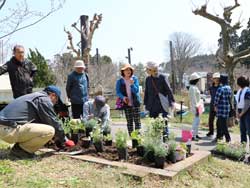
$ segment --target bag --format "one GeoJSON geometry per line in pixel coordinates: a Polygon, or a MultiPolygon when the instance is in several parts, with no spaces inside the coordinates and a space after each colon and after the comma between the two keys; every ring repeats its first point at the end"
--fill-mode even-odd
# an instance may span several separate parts
{"type": "Polygon", "coordinates": [[[161,105],[164,111],[167,112],[169,111],[169,102],[168,97],[163,95],[163,94],[159,92],[158,95],[159,96],[161,105]]]}
{"type": "Polygon", "coordinates": [[[119,110],[123,110],[124,108],[124,103],[122,99],[118,97],[116,100],[116,109],[119,110]]]}

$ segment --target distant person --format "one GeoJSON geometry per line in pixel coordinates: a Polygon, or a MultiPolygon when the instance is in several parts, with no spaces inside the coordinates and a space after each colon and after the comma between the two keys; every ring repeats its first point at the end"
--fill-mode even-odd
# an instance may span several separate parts
{"type": "MultiPolygon", "coordinates": [[[[166,77],[165,75],[158,72],[158,65],[154,62],[148,62],[146,66],[146,70],[148,75],[145,82],[145,83],[144,103],[146,110],[150,111],[149,112],[149,117],[153,118],[157,118],[161,113],[163,117],[167,117],[168,113],[163,107],[162,105],[158,94],[159,92],[165,96],[169,97],[168,98],[169,107],[172,108],[174,107],[174,102],[175,102],[173,94],[166,77]]],[[[165,128],[163,133],[163,137],[164,141],[168,138],[169,131],[168,130],[168,123],[166,119],[165,124],[165,128]]]]}
{"type": "Polygon", "coordinates": [[[66,88],[67,96],[69,99],[71,103],[72,113],[73,118],[78,119],[82,115],[83,111],[83,107],[84,103],[88,100],[89,94],[88,89],[89,91],[89,82],[87,74],[85,72],[85,68],[86,68],[83,61],[81,60],[76,60],[74,66],[74,71],[69,74],[67,80],[66,88]]]}
{"type": "Polygon", "coordinates": [[[198,89],[197,84],[199,81],[201,77],[200,76],[198,73],[195,72],[191,74],[189,81],[190,86],[189,89],[190,108],[190,109],[194,116],[192,127],[193,135],[192,139],[193,141],[197,141],[202,138],[198,135],[198,131],[200,123],[200,116],[202,112],[203,105],[200,94],[200,90],[198,89]]]}
{"type": "Polygon", "coordinates": [[[61,123],[57,120],[57,116],[54,111],[53,107],[60,99],[61,91],[55,86],[52,85],[45,88],[44,91],[31,93],[20,97],[14,100],[3,109],[0,113],[0,139],[8,143],[15,143],[10,152],[13,156],[20,158],[32,158],[36,155],[34,153],[43,146],[54,137],[54,141],[61,147],[68,146],[74,146],[74,143],[66,138],[61,123]]]}
{"type": "Polygon", "coordinates": [[[209,132],[207,134],[208,138],[209,137],[214,135],[214,121],[216,116],[216,112],[214,110],[214,101],[215,95],[220,84],[220,74],[221,73],[217,72],[213,74],[212,77],[213,82],[211,87],[209,89],[209,93],[211,97],[210,105],[209,118],[208,122],[209,128],[209,132]]]}
{"type": "Polygon", "coordinates": [[[247,134],[250,141],[250,95],[249,80],[244,76],[240,76],[237,80],[237,85],[240,87],[236,95],[237,109],[237,117],[239,118],[240,122],[240,127],[241,143],[247,143],[247,134]]]}
{"type": "Polygon", "coordinates": [[[0,67],[0,75],[1,75],[7,72],[9,73],[9,76],[13,94],[13,97],[16,98],[23,95],[27,94],[32,93],[33,83],[33,77],[35,73],[37,70],[36,66],[30,61],[24,58],[25,54],[24,55],[25,51],[23,45],[16,45],[13,49],[13,56],[8,62],[1,66],[0,67]]]}
{"type": "Polygon", "coordinates": [[[224,74],[221,74],[220,77],[220,86],[217,90],[214,101],[214,105],[217,118],[217,123],[216,121],[217,129],[217,133],[216,137],[214,141],[222,140],[223,138],[224,135],[226,139],[226,142],[230,142],[231,140],[231,138],[228,129],[228,122],[230,110],[230,101],[232,97],[232,92],[231,88],[228,84],[228,75],[224,74]]]}
{"type": "Polygon", "coordinates": [[[131,135],[132,131],[136,129],[138,130],[141,129],[140,110],[140,105],[141,99],[140,101],[139,87],[139,83],[138,79],[134,74],[134,69],[131,65],[127,63],[120,69],[121,77],[116,82],[116,95],[123,101],[124,105],[124,109],[127,122],[127,126],[129,135],[131,135]],[[134,129],[133,123],[134,121],[135,127],[134,129]]]}
{"type": "Polygon", "coordinates": [[[96,96],[94,100],[89,100],[84,103],[83,110],[83,121],[85,122],[93,118],[100,119],[101,121],[101,129],[104,130],[106,126],[107,127],[110,120],[110,108],[108,104],[106,104],[106,100],[104,96],[99,95],[97,96],[96,96]]]}

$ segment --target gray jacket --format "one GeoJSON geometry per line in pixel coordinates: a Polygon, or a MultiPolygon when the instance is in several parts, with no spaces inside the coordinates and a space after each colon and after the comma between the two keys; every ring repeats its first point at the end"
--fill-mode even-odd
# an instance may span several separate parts
{"type": "MultiPolygon", "coordinates": [[[[32,123],[40,123],[50,125],[54,127],[55,129],[55,133],[56,139],[60,139],[58,140],[62,142],[64,141],[64,133],[63,129],[61,125],[57,119],[56,113],[54,112],[53,105],[47,93],[43,91],[39,92],[37,92],[25,95],[18,98],[14,100],[9,104],[1,111],[0,112],[0,119],[4,120],[5,121],[9,121],[7,120],[13,121],[20,125],[22,125],[30,121],[32,121],[32,123]]],[[[8,126],[14,126],[12,125],[14,124],[10,125],[8,126]]]]}

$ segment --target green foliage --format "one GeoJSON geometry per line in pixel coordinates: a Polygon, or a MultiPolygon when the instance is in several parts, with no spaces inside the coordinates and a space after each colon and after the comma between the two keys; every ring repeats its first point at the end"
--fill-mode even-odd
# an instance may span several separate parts
{"type": "Polygon", "coordinates": [[[127,148],[127,144],[128,136],[126,131],[118,130],[115,135],[116,146],[118,149],[127,148]]]}
{"type": "Polygon", "coordinates": [[[98,143],[102,142],[103,138],[103,135],[101,133],[101,129],[100,128],[96,128],[92,133],[93,143],[98,143]]]}
{"type": "Polygon", "coordinates": [[[52,84],[55,84],[55,77],[52,72],[52,71],[49,67],[47,62],[45,59],[37,49],[36,48],[34,52],[32,49],[29,49],[29,52],[28,59],[32,62],[37,66],[37,71],[34,77],[34,87],[38,87],[40,88],[45,87],[52,84]]]}
{"type": "Polygon", "coordinates": [[[84,124],[80,121],[82,120],[75,119],[71,119],[69,122],[69,126],[72,132],[74,133],[78,133],[80,129],[81,130],[85,131],[85,129],[84,124]]]}
{"type": "Polygon", "coordinates": [[[222,153],[226,156],[232,158],[240,160],[241,159],[245,156],[246,152],[246,148],[245,150],[246,145],[244,144],[239,143],[235,142],[237,143],[218,143],[216,147],[216,151],[220,153],[222,153]]]}
{"type": "Polygon", "coordinates": [[[13,169],[12,169],[7,161],[1,161],[0,164],[0,175],[2,175],[0,176],[9,174],[13,173],[13,169]]]}
{"type": "Polygon", "coordinates": [[[98,123],[98,121],[94,119],[89,119],[91,120],[86,121],[84,124],[86,128],[93,129],[96,127],[97,127],[98,123]]]}
{"type": "Polygon", "coordinates": [[[108,135],[104,136],[104,141],[108,141],[112,140],[112,135],[110,134],[106,134],[108,135]]]}
{"type": "Polygon", "coordinates": [[[177,142],[175,140],[172,140],[168,141],[167,145],[168,143],[168,149],[169,153],[174,153],[176,150],[177,146],[177,142]]]}
{"type": "Polygon", "coordinates": [[[165,145],[161,143],[162,144],[155,145],[154,148],[154,155],[160,157],[166,157],[168,154],[168,150],[165,146],[165,145]]]}

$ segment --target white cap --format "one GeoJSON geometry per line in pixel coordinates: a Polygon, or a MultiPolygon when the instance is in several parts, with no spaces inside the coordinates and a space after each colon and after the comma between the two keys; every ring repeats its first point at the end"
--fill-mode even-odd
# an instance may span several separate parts
{"type": "Polygon", "coordinates": [[[189,80],[191,81],[192,80],[196,80],[201,78],[201,77],[197,72],[193,72],[195,73],[192,73],[189,80]]]}
{"type": "Polygon", "coordinates": [[[76,60],[74,66],[76,68],[85,68],[84,62],[81,60],[76,60]]]}
{"type": "Polygon", "coordinates": [[[213,74],[212,77],[213,78],[220,78],[220,74],[221,73],[217,72],[213,74]]]}

